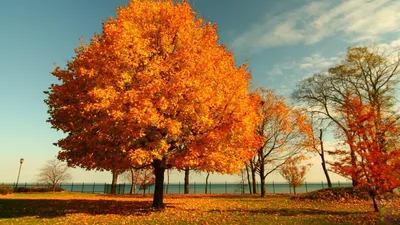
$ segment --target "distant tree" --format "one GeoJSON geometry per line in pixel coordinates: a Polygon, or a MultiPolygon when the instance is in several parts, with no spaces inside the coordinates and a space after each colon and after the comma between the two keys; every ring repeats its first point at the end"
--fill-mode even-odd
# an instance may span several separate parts
{"type": "Polygon", "coordinates": [[[248,186],[247,184],[248,182],[246,174],[246,170],[244,166],[240,171],[238,183],[237,187],[235,191],[235,192],[244,194],[247,190],[248,186]]]}
{"type": "Polygon", "coordinates": [[[358,178],[358,188],[366,190],[369,194],[373,202],[374,209],[377,213],[379,209],[376,199],[377,195],[391,191],[395,188],[400,186],[400,177],[397,175],[400,167],[400,150],[398,147],[394,148],[387,148],[393,146],[390,142],[398,142],[397,136],[400,131],[399,119],[395,117],[388,117],[376,124],[377,112],[372,105],[363,104],[362,100],[356,95],[348,95],[346,103],[341,108],[342,113],[346,116],[347,125],[351,134],[350,138],[345,140],[354,152],[356,159],[354,168],[353,162],[346,149],[334,151],[336,155],[341,159],[333,164],[335,171],[343,176],[352,177],[356,174],[358,178]]]}
{"type": "Polygon", "coordinates": [[[139,185],[139,190],[143,190],[143,196],[145,196],[145,191],[151,186],[155,184],[155,176],[153,171],[151,170],[153,169],[141,169],[139,173],[138,181],[139,185]]]}
{"type": "Polygon", "coordinates": [[[139,186],[139,190],[143,190],[145,195],[145,190],[150,186],[154,184],[155,178],[151,167],[146,167],[148,168],[144,168],[138,169],[132,168],[128,171],[124,172],[122,175],[123,179],[131,183],[131,187],[130,194],[134,194],[136,191],[136,187],[139,186]]]}
{"type": "Polygon", "coordinates": [[[46,165],[41,168],[40,167],[40,172],[38,176],[39,177],[39,181],[40,183],[44,183],[50,185],[52,188],[54,192],[55,190],[57,185],[68,181],[71,179],[71,175],[68,172],[69,166],[68,168],[67,164],[55,159],[51,160],[47,160],[46,165]]]}
{"type": "Polygon", "coordinates": [[[304,183],[305,176],[309,167],[310,167],[310,164],[304,165],[298,165],[302,162],[302,157],[297,157],[295,158],[287,159],[285,163],[281,168],[280,171],[281,176],[286,179],[291,187],[293,187],[294,194],[296,194],[296,188],[300,186],[304,183]]]}
{"type": "Polygon", "coordinates": [[[170,179],[171,169],[169,168],[170,169],[166,169],[167,180],[166,189],[165,193],[168,194],[169,193],[170,179]]]}
{"type": "Polygon", "coordinates": [[[309,123],[301,111],[294,108],[286,104],[283,96],[277,95],[271,90],[267,90],[260,88],[256,92],[262,97],[261,105],[259,109],[259,113],[261,118],[258,128],[258,133],[262,138],[263,142],[262,146],[258,149],[257,155],[252,159],[257,162],[255,163],[256,169],[260,176],[261,192],[261,196],[264,197],[266,193],[265,182],[266,177],[274,171],[278,171],[280,167],[284,165],[288,159],[301,155],[306,150],[303,143],[312,131],[309,123]]]}
{"type": "Polygon", "coordinates": [[[123,180],[131,183],[130,195],[135,194],[136,190],[136,186],[138,185],[138,176],[136,172],[136,169],[132,168],[130,170],[125,172],[121,174],[123,180]]]}

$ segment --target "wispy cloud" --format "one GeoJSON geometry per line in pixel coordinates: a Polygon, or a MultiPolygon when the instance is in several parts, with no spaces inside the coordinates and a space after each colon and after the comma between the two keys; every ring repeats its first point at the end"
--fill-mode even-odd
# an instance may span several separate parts
{"type": "MultiPolygon", "coordinates": [[[[278,83],[282,86],[279,89],[281,94],[287,94],[291,88],[293,88],[296,82],[308,76],[310,76],[316,73],[326,72],[329,68],[340,62],[345,56],[344,52],[340,52],[335,55],[331,56],[325,56],[317,52],[297,60],[284,61],[280,63],[274,64],[266,73],[267,77],[265,78],[270,82],[278,83]]],[[[395,61],[399,60],[400,55],[400,38],[385,43],[381,43],[374,45],[369,46],[389,59],[395,61]]]]}
{"type": "Polygon", "coordinates": [[[300,69],[312,71],[317,72],[322,72],[330,67],[339,61],[339,57],[326,57],[321,55],[317,53],[315,53],[310,56],[303,58],[298,64],[300,68],[300,69]]]}
{"type": "Polygon", "coordinates": [[[337,1],[315,1],[301,7],[273,17],[267,15],[262,23],[255,24],[246,32],[236,38],[232,43],[234,48],[243,49],[247,49],[253,52],[268,48],[287,45],[302,44],[308,45],[316,43],[327,37],[334,35],[338,35],[350,42],[360,42],[368,40],[376,40],[386,33],[400,31],[400,1],[392,0],[341,0],[338,4],[337,1]]]}
{"type": "MultiPolygon", "coordinates": [[[[276,64],[273,67],[268,73],[269,77],[284,76],[290,74],[292,74],[295,70],[303,74],[309,74],[314,73],[325,72],[329,68],[340,62],[340,61],[344,56],[344,52],[339,52],[334,56],[328,57],[316,52],[299,60],[293,60],[276,64]]],[[[381,54],[390,59],[392,58],[398,61],[400,52],[400,36],[399,38],[385,43],[385,42],[377,44],[376,46],[372,45],[370,47],[375,49],[381,54]]]]}
{"type": "Polygon", "coordinates": [[[377,46],[380,49],[388,51],[390,51],[386,53],[390,55],[397,56],[399,54],[400,50],[400,36],[399,38],[391,41],[392,42],[386,43],[382,43],[377,46]]]}
{"type": "Polygon", "coordinates": [[[318,53],[315,53],[311,55],[297,61],[286,62],[277,64],[274,65],[271,71],[267,72],[269,77],[273,77],[285,75],[294,74],[293,72],[296,71],[302,74],[307,74],[327,71],[326,70],[330,67],[339,62],[340,58],[335,56],[336,57],[326,57],[318,53]]]}

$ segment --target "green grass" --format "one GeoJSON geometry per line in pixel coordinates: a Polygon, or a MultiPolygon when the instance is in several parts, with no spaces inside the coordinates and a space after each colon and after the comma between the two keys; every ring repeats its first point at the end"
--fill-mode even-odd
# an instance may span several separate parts
{"type": "Polygon", "coordinates": [[[129,224],[257,224],[382,224],[389,223],[391,218],[395,217],[399,218],[400,211],[389,211],[400,205],[399,200],[393,200],[385,203],[386,212],[374,213],[369,201],[337,202],[298,200],[293,200],[287,195],[268,196],[264,198],[253,195],[165,195],[166,209],[159,211],[151,208],[152,195],[145,196],[137,195],[133,197],[128,195],[120,196],[99,195],[62,192],[58,193],[13,194],[0,197],[0,224],[129,224]]]}

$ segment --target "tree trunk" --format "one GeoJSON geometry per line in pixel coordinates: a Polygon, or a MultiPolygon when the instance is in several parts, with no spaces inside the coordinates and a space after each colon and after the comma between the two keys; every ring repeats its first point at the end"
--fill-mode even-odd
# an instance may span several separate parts
{"type": "Polygon", "coordinates": [[[322,162],[321,163],[323,170],[324,173],[327,180],[328,187],[331,188],[332,188],[332,184],[326,167],[325,155],[324,152],[323,138],[323,131],[324,130],[320,129],[320,133],[319,137],[320,143],[321,153],[319,154],[321,158],[322,162]]]}
{"type": "Polygon", "coordinates": [[[246,164],[246,168],[247,178],[249,189],[249,193],[252,194],[252,186],[250,178],[249,168],[248,164],[246,164]]]}
{"type": "Polygon", "coordinates": [[[242,169],[241,172],[241,188],[240,188],[243,195],[245,192],[245,182],[244,173],[242,169]]]}
{"type": "Polygon", "coordinates": [[[56,189],[56,185],[58,184],[53,184],[52,187],[54,193],[56,189]]]}
{"type": "Polygon", "coordinates": [[[187,168],[183,171],[185,172],[184,179],[184,194],[189,194],[189,168],[187,168]]]}
{"type": "Polygon", "coordinates": [[[205,194],[208,194],[208,180],[210,173],[207,173],[205,187],[205,194]]]}
{"type": "Polygon", "coordinates": [[[294,185],[293,188],[294,194],[296,194],[296,187],[294,185]]]}
{"type": "Polygon", "coordinates": [[[330,178],[326,167],[326,163],[324,158],[322,158],[322,162],[321,164],[325,175],[327,180],[328,188],[332,188],[332,184],[330,178]]]}
{"type": "Polygon", "coordinates": [[[257,194],[258,192],[257,187],[256,174],[256,170],[253,160],[250,161],[250,165],[252,180],[253,190],[253,194],[257,194]]]}
{"type": "Polygon", "coordinates": [[[262,154],[259,160],[260,160],[260,168],[259,173],[260,171],[260,176],[261,192],[261,197],[265,197],[266,193],[265,181],[264,170],[264,160],[262,156],[262,154]]]}
{"type": "Polygon", "coordinates": [[[260,178],[261,190],[261,197],[265,197],[266,193],[265,181],[265,177],[264,176],[260,174],[260,178]]]}
{"type": "Polygon", "coordinates": [[[163,186],[164,182],[165,162],[164,160],[154,160],[153,163],[154,170],[155,176],[155,187],[152,206],[157,209],[159,209],[164,208],[163,199],[163,186]]]}
{"type": "Polygon", "coordinates": [[[112,179],[111,190],[111,194],[116,194],[117,184],[118,173],[116,171],[112,171],[112,179]]]}
{"type": "Polygon", "coordinates": [[[168,194],[169,190],[170,178],[170,169],[167,169],[166,171],[167,175],[167,179],[166,192],[164,193],[168,194]]]}
{"type": "Polygon", "coordinates": [[[376,200],[376,193],[374,192],[370,192],[370,195],[372,199],[374,208],[374,212],[379,212],[379,208],[377,203],[376,200]]]}
{"type": "Polygon", "coordinates": [[[130,193],[131,195],[135,194],[136,190],[136,184],[132,183],[131,190],[130,188],[130,193]]]}
{"type": "MultiPolygon", "coordinates": [[[[351,160],[351,164],[353,168],[357,168],[357,166],[356,161],[357,161],[354,149],[350,146],[350,152],[351,160]]],[[[355,175],[352,175],[352,186],[355,187],[358,185],[357,176],[357,174],[353,174],[355,175]]]]}
{"type": "Polygon", "coordinates": [[[135,193],[136,186],[135,182],[134,175],[135,172],[133,168],[132,167],[130,171],[131,173],[131,186],[130,193],[131,195],[135,193]]]}

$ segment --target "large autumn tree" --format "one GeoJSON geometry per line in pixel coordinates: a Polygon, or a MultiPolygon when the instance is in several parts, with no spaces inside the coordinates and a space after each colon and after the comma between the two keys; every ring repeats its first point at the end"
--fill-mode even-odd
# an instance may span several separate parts
{"type": "Polygon", "coordinates": [[[125,169],[133,165],[137,167],[151,164],[155,172],[155,186],[153,208],[163,208],[163,186],[165,169],[174,167],[180,169],[190,167],[209,172],[232,173],[237,172],[253,155],[257,144],[256,125],[258,118],[256,113],[257,99],[247,94],[250,76],[245,65],[239,67],[235,65],[234,55],[219,43],[216,26],[198,17],[187,2],[175,3],[171,0],[132,0],[127,7],[118,8],[116,19],[110,18],[103,26],[102,33],[94,36],[88,45],[83,45],[76,49],[76,56],[68,62],[66,68],[57,67],[52,73],[61,83],[51,85],[46,102],[49,106],[50,122],[54,127],[66,133],[66,137],[57,143],[61,150],[58,156],[74,165],[79,165],[90,169],[99,165],[112,168],[109,164],[120,161],[121,164],[112,165],[113,169],[125,169]]]}
{"type": "MultiPolygon", "coordinates": [[[[352,133],[346,121],[346,116],[338,111],[346,102],[346,97],[349,91],[359,97],[366,104],[373,106],[376,115],[376,119],[383,119],[385,114],[389,114],[395,101],[395,87],[399,80],[400,70],[400,58],[391,56],[388,52],[377,48],[359,47],[352,47],[347,50],[347,53],[343,61],[329,69],[327,73],[316,74],[301,80],[292,96],[296,101],[304,104],[321,118],[325,119],[329,123],[335,124],[338,129],[335,134],[340,138],[351,139],[352,133]]],[[[350,149],[349,153],[352,159],[352,165],[356,168],[356,157],[355,150],[349,145],[350,149]]],[[[358,183],[358,179],[357,174],[353,174],[352,180],[355,187],[358,183]]]]}
{"type": "Polygon", "coordinates": [[[379,209],[376,199],[377,195],[384,193],[400,186],[400,179],[396,174],[400,167],[400,149],[391,143],[398,142],[398,136],[400,129],[398,116],[388,116],[377,124],[377,111],[372,105],[364,104],[362,99],[358,95],[349,94],[343,106],[340,110],[346,117],[346,122],[352,137],[345,140],[346,142],[354,152],[356,160],[355,161],[356,167],[353,166],[353,160],[346,149],[338,150],[334,153],[341,159],[333,164],[335,171],[347,177],[353,177],[357,175],[359,184],[357,188],[362,188],[368,192],[373,201],[374,210],[378,213],[379,209]]]}

